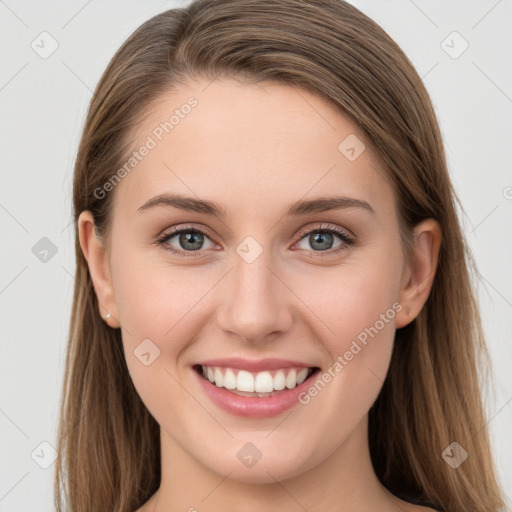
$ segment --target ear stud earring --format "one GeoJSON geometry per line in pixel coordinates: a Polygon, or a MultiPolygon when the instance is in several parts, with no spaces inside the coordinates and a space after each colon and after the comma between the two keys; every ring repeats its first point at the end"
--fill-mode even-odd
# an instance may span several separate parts
{"type": "Polygon", "coordinates": [[[104,320],[108,320],[111,316],[111,314],[109,311],[107,315],[103,317],[104,320]]]}

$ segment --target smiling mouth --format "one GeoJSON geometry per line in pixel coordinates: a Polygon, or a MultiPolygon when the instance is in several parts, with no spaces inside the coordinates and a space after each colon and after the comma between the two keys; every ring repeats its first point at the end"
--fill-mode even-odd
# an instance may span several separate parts
{"type": "Polygon", "coordinates": [[[294,367],[256,372],[251,372],[244,370],[233,368],[214,366],[206,366],[197,364],[192,367],[201,377],[217,387],[226,389],[234,394],[245,397],[263,398],[273,396],[294,388],[298,386],[320,371],[319,367],[294,367]]]}

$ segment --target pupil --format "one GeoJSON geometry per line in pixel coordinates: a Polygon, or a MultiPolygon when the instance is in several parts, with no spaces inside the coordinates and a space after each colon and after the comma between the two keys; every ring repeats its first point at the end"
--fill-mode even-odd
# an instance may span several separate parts
{"type": "Polygon", "coordinates": [[[181,233],[179,237],[179,241],[181,246],[185,249],[194,250],[198,250],[201,248],[202,244],[201,234],[196,232],[189,232],[185,233],[181,233]],[[190,243],[192,245],[187,246],[186,243],[190,243]]]}
{"type": "Polygon", "coordinates": [[[330,233],[318,233],[320,232],[310,235],[310,242],[312,247],[315,248],[315,245],[320,244],[316,246],[319,250],[329,249],[332,247],[333,239],[333,235],[330,233]],[[327,241],[327,246],[325,245],[327,241]]]}

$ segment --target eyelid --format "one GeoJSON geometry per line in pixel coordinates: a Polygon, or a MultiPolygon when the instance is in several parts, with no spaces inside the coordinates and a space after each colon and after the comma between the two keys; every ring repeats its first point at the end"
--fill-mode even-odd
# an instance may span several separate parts
{"type": "Polygon", "coordinates": [[[326,223],[322,223],[321,225],[316,224],[312,226],[310,225],[306,227],[301,229],[298,233],[298,238],[297,242],[299,241],[306,235],[316,231],[326,231],[331,232],[338,235],[343,241],[343,237],[346,237],[347,241],[351,241],[350,242],[355,244],[356,238],[349,230],[345,229],[333,224],[326,223]]]}
{"type": "Polygon", "coordinates": [[[210,232],[206,227],[202,226],[198,227],[197,225],[188,223],[179,224],[166,229],[162,233],[158,238],[162,238],[166,236],[172,235],[184,231],[195,231],[200,232],[206,235],[211,238],[213,238],[210,232]]]}

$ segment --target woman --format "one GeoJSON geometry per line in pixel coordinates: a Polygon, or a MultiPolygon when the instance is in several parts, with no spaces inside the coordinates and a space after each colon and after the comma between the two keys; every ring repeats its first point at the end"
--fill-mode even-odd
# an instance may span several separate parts
{"type": "Polygon", "coordinates": [[[264,510],[494,511],[503,506],[490,453],[485,425],[476,366],[486,354],[476,305],[469,279],[470,257],[459,226],[439,128],[428,94],[407,57],[381,28],[355,8],[340,0],[202,0],[155,16],[135,31],[113,58],[96,89],[82,135],[74,175],[77,271],[60,429],[56,484],[57,510],[126,512],[264,510]]]}

